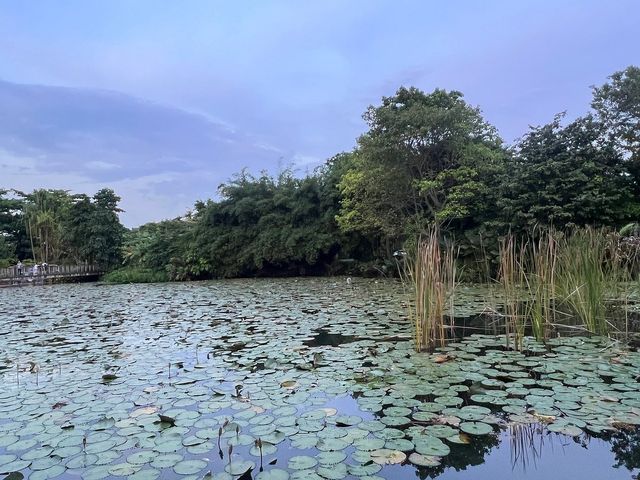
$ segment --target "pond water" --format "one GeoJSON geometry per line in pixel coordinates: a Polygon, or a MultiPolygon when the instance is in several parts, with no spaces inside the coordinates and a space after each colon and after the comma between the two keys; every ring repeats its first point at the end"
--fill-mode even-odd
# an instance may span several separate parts
{"type": "MultiPolygon", "coordinates": [[[[52,478],[101,478],[268,479],[496,479],[634,478],[640,470],[640,355],[603,338],[559,338],[545,346],[528,339],[522,352],[507,351],[504,338],[485,334],[470,335],[433,354],[414,353],[401,286],[392,281],[356,280],[350,284],[338,279],[239,280],[175,284],[110,286],[93,284],[63,285],[0,290],[0,477],[41,479],[52,478]]],[[[469,287],[456,302],[462,316],[473,316],[485,310],[486,292],[469,287]]]]}

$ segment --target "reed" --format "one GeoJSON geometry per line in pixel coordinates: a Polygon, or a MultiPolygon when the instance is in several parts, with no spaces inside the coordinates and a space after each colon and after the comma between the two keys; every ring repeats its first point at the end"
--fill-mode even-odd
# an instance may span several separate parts
{"type": "Polygon", "coordinates": [[[522,312],[523,304],[527,303],[522,287],[525,282],[525,273],[523,261],[526,245],[518,245],[514,236],[510,234],[500,241],[499,257],[500,261],[499,272],[499,282],[502,290],[505,324],[506,347],[510,348],[510,338],[513,334],[514,342],[514,347],[517,351],[521,348],[525,327],[525,318],[522,312]]]}
{"type": "Polygon", "coordinates": [[[556,319],[556,310],[555,305],[557,293],[558,242],[554,231],[550,230],[541,233],[537,242],[531,242],[531,246],[527,251],[528,257],[527,261],[529,265],[527,269],[529,273],[524,276],[526,290],[528,298],[526,317],[530,322],[532,335],[539,341],[545,341],[549,338],[550,330],[556,319]]]}
{"type": "Polygon", "coordinates": [[[575,317],[579,325],[591,334],[606,335],[609,330],[609,325],[606,319],[606,310],[605,299],[612,282],[617,281],[617,267],[611,264],[611,245],[605,233],[601,230],[589,228],[575,230],[563,240],[558,258],[557,287],[563,303],[575,317]]]}
{"type": "Polygon", "coordinates": [[[432,226],[417,241],[415,252],[411,253],[401,269],[401,274],[405,283],[411,286],[413,301],[409,303],[409,315],[414,326],[414,335],[415,347],[417,351],[431,351],[436,347],[445,345],[447,334],[447,327],[444,322],[448,303],[453,301],[457,279],[456,260],[457,254],[453,245],[442,247],[439,226],[432,226]]]}

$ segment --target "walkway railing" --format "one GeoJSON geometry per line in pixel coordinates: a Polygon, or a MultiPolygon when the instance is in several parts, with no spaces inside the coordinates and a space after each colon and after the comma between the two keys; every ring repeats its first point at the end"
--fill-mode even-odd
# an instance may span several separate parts
{"type": "Polygon", "coordinates": [[[36,268],[35,266],[14,266],[6,268],[0,268],[0,279],[12,279],[36,277],[56,277],[94,275],[103,273],[101,269],[96,265],[88,264],[83,264],[79,265],[48,265],[44,266],[40,265],[36,268]]]}

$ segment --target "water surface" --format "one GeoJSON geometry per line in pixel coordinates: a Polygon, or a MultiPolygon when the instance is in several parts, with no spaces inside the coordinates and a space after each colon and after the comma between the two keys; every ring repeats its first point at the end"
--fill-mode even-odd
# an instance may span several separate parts
{"type": "MultiPolygon", "coordinates": [[[[530,342],[528,355],[503,352],[501,341],[488,337],[473,337],[451,346],[453,360],[438,364],[431,355],[413,353],[402,288],[393,281],[357,280],[348,285],[343,279],[263,279],[151,285],[62,285],[0,290],[0,472],[19,471],[31,478],[179,478],[239,478],[224,472],[253,467],[251,478],[520,478],[524,479],[633,478],[640,466],[640,440],[635,429],[608,431],[607,422],[617,417],[634,423],[640,411],[640,395],[631,371],[639,364],[636,353],[619,351],[605,343],[558,343],[548,351],[530,342]],[[379,466],[370,455],[379,449],[402,450],[407,444],[438,453],[438,466],[419,467],[406,460],[403,464],[379,466]],[[464,421],[486,425],[490,432],[468,435],[460,432],[464,421]],[[568,418],[566,434],[551,431],[536,419],[553,417],[558,428],[568,418]],[[588,378],[611,399],[607,404],[592,399],[590,383],[579,379],[588,378]],[[564,368],[569,359],[592,357],[591,367],[564,368]],[[258,438],[265,444],[260,477],[260,453],[253,445],[258,438]],[[454,417],[462,408],[471,421],[454,417]],[[452,429],[447,437],[439,425],[452,429]],[[531,417],[532,405],[541,416],[531,417]],[[160,413],[172,423],[160,422],[160,413]],[[540,370],[542,364],[556,367],[540,370]]],[[[488,300],[483,290],[469,290],[456,301],[464,316],[482,313],[488,300]]]]}

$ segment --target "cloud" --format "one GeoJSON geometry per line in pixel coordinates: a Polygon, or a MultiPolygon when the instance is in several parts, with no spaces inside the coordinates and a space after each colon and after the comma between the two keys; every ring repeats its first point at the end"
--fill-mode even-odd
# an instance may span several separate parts
{"type": "Polygon", "coordinates": [[[1,187],[29,190],[42,187],[68,189],[78,192],[92,193],[103,186],[112,187],[123,199],[123,221],[128,225],[180,215],[193,205],[195,200],[214,196],[219,184],[244,167],[254,171],[277,166],[285,154],[280,149],[261,140],[236,132],[226,124],[216,122],[210,117],[108,91],[18,84],[0,81],[0,158],[1,187]]]}

